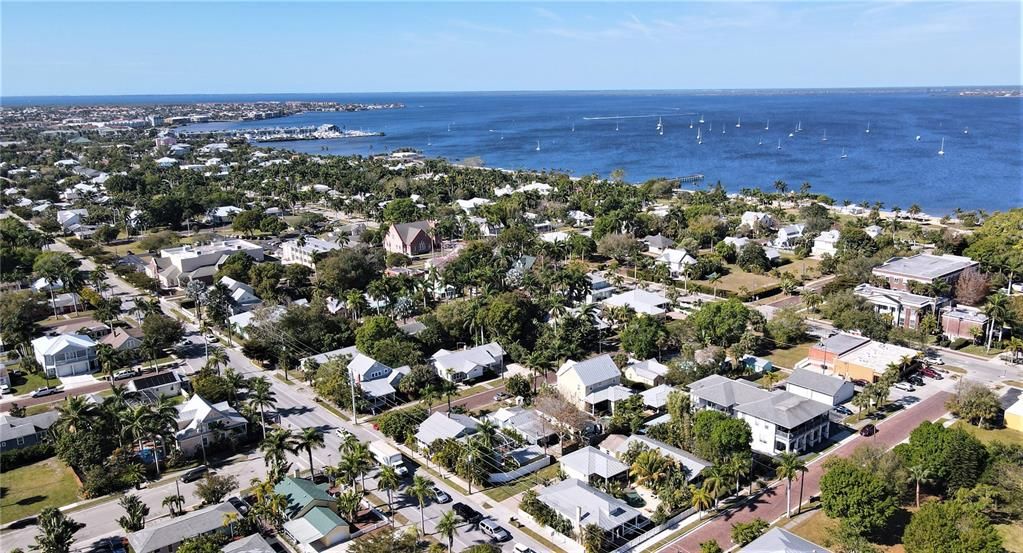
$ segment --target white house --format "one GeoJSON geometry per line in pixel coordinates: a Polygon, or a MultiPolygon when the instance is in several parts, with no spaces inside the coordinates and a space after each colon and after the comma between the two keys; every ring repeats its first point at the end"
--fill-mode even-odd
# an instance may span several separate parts
{"type": "Polygon", "coordinates": [[[235,315],[249,311],[262,304],[262,300],[257,296],[253,288],[247,284],[238,281],[228,276],[223,276],[219,283],[226,288],[228,292],[231,311],[235,315]]]}
{"type": "Polygon", "coordinates": [[[649,235],[643,238],[643,242],[647,245],[648,251],[655,254],[659,254],[671,248],[675,245],[674,241],[660,234],[655,235],[649,235]]]}
{"type": "Polygon", "coordinates": [[[586,274],[590,284],[590,289],[584,303],[593,303],[600,302],[610,297],[615,293],[615,289],[607,280],[602,273],[596,272],[586,274]]]}
{"type": "Polygon", "coordinates": [[[669,368],[652,357],[651,359],[640,361],[632,360],[623,370],[625,376],[629,381],[645,384],[649,386],[656,386],[663,383],[669,368]]]}
{"type": "Polygon", "coordinates": [[[308,236],[303,240],[295,239],[286,241],[282,246],[282,253],[281,264],[300,264],[315,269],[315,263],[318,256],[322,255],[335,250],[341,249],[341,245],[337,242],[324,240],[316,237],[308,236]]]}
{"type": "Polygon", "coordinates": [[[670,301],[665,297],[659,294],[640,289],[635,289],[614,295],[606,299],[601,303],[605,306],[627,306],[637,313],[658,317],[663,316],[669,307],[670,301]]]}
{"type": "Polygon", "coordinates": [[[852,382],[836,377],[805,369],[795,369],[786,382],[786,391],[828,405],[839,405],[851,399],[854,392],[854,386],[852,382]]]}
{"type": "Polygon", "coordinates": [[[586,410],[588,405],[587,398],[593,394],[614,386],[620,385],[621,379],[621,373],[609,354],[605,354],[581,362],[567,361],[557,371],[557,388],[564,398],[581,409],[586,410]]]}
{"type": "Polygon", "coordinates": [[[723,241],[726,244],[732,246],[734,250],[738,253],[744,246],[750,242],[750,239],[745,237],[725,237],[723,241]]]}
{"type": "Polygon", "coordinates": [[[173,167],[178,164],[178,160],[174,158],[165,156],[158,159],[155,162],[159,168],[164,168],[164,169],[173,167]]]}
{"type": "Polygon", "coordinates": [[[429,416],[420,426],[415,436],[421,447],[428,448],[438,439],[461,439],[476,432],[478,424],[476,420],[468,416],[455,413],[444,413],[437,411],[429,416]]]}
{"type": "Polygon", "coordinates": [[[694,266],[697,262],[695,258],[688,254],[685,250],[673,249],[669,248],[662,251],[655,263],[666,265],[670,271],[671,278],[676,279],[684,277],[688,267],[694,266]]]}
{"type": "Polygon", "coordinates": [[[431,356],[438,376],[455,383],[476,379],[483,375],[485,371],[502,372],[505,352],[498,342],[493,342],[473,348],[453,351],[441,349],[431,356]]]}
{"type": "Polygon", "coordinates": [[[56,215],[57,221],[61,226],[64,231],[68,231],[77,225],[82,224],[85,218],[88,217],[88,211],[85,209],[71,209],[58,211],[56,215]]]}
{"type": "Polygon", "coordinates": [[[243,436],[247,428],[247,420],[236,410],[226,402],[211,404],[196,393],[189,400],[177,407],[177,429],[175,436],[178,447],[185,455],[192,455],[213,444],[232,435],[243,436]]]}
{"type": "Polygon", "coordinates": [[[573,210],[568,212],[568,216],[573,222],[573,226],[578,227],[585,227],[590,225],[593,223],[594,217],[580,210],[573,210]]]}
{"type": "Polygon", "coordinates": [[[813,256],[819,257],[825,254],[834,256],[837,252],[837,243],[840,237],[840,230],[829,230],[823,232],[815,238],[811,252],[813,256]]]}
{"type": "Polygon", "coordinates": [[[456,200],[456,204],[467,214],[472,214],[478,207],[491,204],[491,200],[484,198],[475,197],[469,200],[456,200]]]}
{"type": "Polygon", "coordinates": [[[98,368],[96,355],[97,344],[90,336],[75,334],[61,334],[56,336],[44,336],[34,339],[32,343],[35,359],[43,368],[49,377],[65,377],[81,375],[90,373],[98,368]]]}
{"type": "Polygon", "coordinates": [[[613,481],[625,482],[628,478],[629,466],[623,463],[611,455],[592,446],[586,446],[563,456],[560,462],[561,469],[565,472],[568,477],[595,484],[613,481]]]}
{"type": "Polygon", "coordinates": [[[161,250],[159,256],[151,258],[147,271],[148,276],[158,279],[164,287],[183,286],[192,280],[199,280],[211,284],[220,263],[233,253],[244,253],[256,261],[262,261],[264,256],[263,248],[257,244],[240,239],[227,239],[204,244],[192,244],[161,250]]]}
{"type": "Polygon", "coordinates": [[[802,238],[805,228],[805,224],[791,224],[778,229],[777,236],[772,244],[779,249],[791,249],[795,247],[798,240],[802,238]]]}

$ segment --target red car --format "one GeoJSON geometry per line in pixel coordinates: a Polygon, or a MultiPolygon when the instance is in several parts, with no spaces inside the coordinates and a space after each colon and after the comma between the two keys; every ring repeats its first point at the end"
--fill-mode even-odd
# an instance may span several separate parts
{"type": "Polygon", "coordinates": [[[853,379],[852,382],[855,386],[864,387],[868,385],[868,381],[861,379],[853,379]]]}
{"type": "Polygon", "coordinates": [[[861,436],[870,437],[878,432],[877,427],[873,424],[868,424],[861,428],[859,432],[861,436]]]}

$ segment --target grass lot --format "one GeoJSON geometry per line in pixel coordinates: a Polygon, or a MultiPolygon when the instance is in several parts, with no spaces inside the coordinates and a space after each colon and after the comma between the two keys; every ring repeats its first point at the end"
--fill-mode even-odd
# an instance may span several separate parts
{"type": "Polygon", "coordinates": [[[1003,539],[1003,545],[1006,550],[1012,553],[1023,553],[1023,526],[1016,524],[1002,524],[1000,525],[995,525],[995,527],[1001,535],[1003,539]]]}
{"type": "Polygon", "coordinates": [[[46,507],[53,506],[57,507],[78,501],[78,485],[70,468],[55,458],[51,458],[31,465],[9,471],[3,474],[2,498],[0,502],[0,523],[6,523],[36,514],[46,507]]]}
{"type": "Polygon", "coordinates": [[[559,463],[554,463],[534,473],[530,474],[506,484],[484,490],[485,495],[496,501],[500,502],[534,487],[543,479],[551,479],[555,478],[559,470],[559,463]]]}
{"type": "Polygon", "coordinates": [[[977,438],[984,443],[990,443],[996,441],[1000,441],[1004,443],[1014,444],[1023,446],[1023,433],[1010,429],[1005,428],[999,429],[982,429],[972,425],[968,424],[963,421],[958,421],[953,424],[953,427],[962,428],[977,438]]]}
{"type": "Polygon", "coordinates": [[[959,367],[946,365],[940,367],[952,373],[963,375],[967,374],[966,370],[959,367]]]}
{"type": "MultiPolygon", "coordinates": [[[[737,293],[744,287],[751,294],[755,294],[760,289],[773,286],[777,284],[779,280],[767,275],[759,275],[746,272],[734,264],[728,264],[727,266],[729,273],[721,277],[719,281],[716,283],[719,290],[726,290],[737,293]]],[[[700,284],[713,289],[713,285],[708,281],[704,280],[694,280],[700,284]]]]}
{"type": "Polygon", "coordinates": [[[797,362],[807,357],[813,342],[807,342],[790,347],[778,348],[770,351],[765,357],[768,359],[777,367],[792,369],[797,362]]]}
{"type": "Polygon", "coordinates": [[[994,346],[988,351],[985,345],[970,344],[958,350],[965,353],[976,355],[989,358],[993,358],[1004,352],[1005,350],[994,346]]]}
{"type": "MultiPolygon", "coordinates": [[[[819,510],[794,527],[786,528],[790,531],[808,540],[828,548],[837,530],[838,521],[830,518],[824,512],[819,510]]],[[[905,548],[900,544],[888,545],[876,544],[883,553],[903,553],[905,548]]],[[[897,528],[899,540],[900,539],[903,528],[897,528]]]]}
{"type": "Polygon", "coordinates": [[[809,280],[820,276],[819,267],[821,261],[811,258],[807,258],[800,260],[788,255],[783,255],[783,258],[789,262],[778,267],[779,271],[790,273],[797,277],[804,276],[809,280]]]}
{"type": "MultiPolygon", "coordinates": [[[[22,376],[11,376],[13,395],[19,395],[28,393],[36,389],[48,385],[42,373],[35,374],[27,373],[22,376]]],[[[50,379],[50,385],[59,385],[60,381],[56,379],[50,379]]]]}

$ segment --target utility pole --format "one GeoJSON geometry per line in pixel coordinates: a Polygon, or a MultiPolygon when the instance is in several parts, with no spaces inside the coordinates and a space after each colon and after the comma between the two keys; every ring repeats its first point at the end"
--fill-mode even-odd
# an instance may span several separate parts
{"type": "Polygon", "coordinates": [[[355,392],[354,383],[354,374],[351,368],[349,366],[349,375],[351,396],[352,408],[352,412],[353,420],[356,425],[359,425],[357,414],[356,396],[355,392]]]}

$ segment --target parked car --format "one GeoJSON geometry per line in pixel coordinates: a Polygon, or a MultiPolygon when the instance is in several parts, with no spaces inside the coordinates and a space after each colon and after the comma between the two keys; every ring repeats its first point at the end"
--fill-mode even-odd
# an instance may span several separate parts
{"type": "Polygon", "coordinates": [[[507,541],[511,539],[510,533],[498,524],[497,521],[488,518],[479,523],[480,530],[486,535],[499,542],[507,541]]]}
{"type": "Polygon", "coordinates": [[[483,519],[482,514],[466,504],[459,502],[452,505],[452,510],[461,518],[465,521],[473,525],[483,519]]]}
{"type": "Polygon", "coordinates": [[[5,384],[1,384],[3,385],[0,385],[0,395],[8,394],[11,393],[11,389],[9,385],[5,384]]]}
{"type": "Polygon", "coordinates": [[[40,387],[35,390],[31,393],[31,397],[34,398],[43,397],[55,394],[61,391],[58,387],[40,387]]]}
{"type": "Polygon", "coordinates": [[[119,380],[131,378],[141,375],[141,370],[131,369],[123,369],[125,370],[116,371],[113,375],[113,380],[119,380]]]}
{"type": "Polygon", "coordinates": [[[861,428],[859,432],[861,436],[865,436],[867,437],[872,436],[878,432],[877,427],[873,424],[868,424],[861,428]]]}
{"type": "Polygon", "coordinates": [[[645,501],[635,489],[627,489],[624,494],[624,498],[628,505],[635,507],[641,507],[645,505],[645,501]]]}
{"type": "Polygon", "coordinates": [[[933,354],[928,354],[924,357],[924,361],[929,364],[934,365],[943,365],[944,363],[943,359],[937,354],[931,353],[933,354]]]}
{"type": "Polygon", "coordinates": [[[842,415],[848,416],[853,414],[851,410],[846,407],[841,405],[837,405],[832,408],[832,412],[833,411],[842,415]]]}
{"type": "Polygon", "coordinates": [[[251,507],[247,502],[240,498],[236,497],[230,497],[227,501],[237,509],[242,516],[245,516],[249,511],[251,507]]]}
{"type": "Polygon", "coordinates": [[[906,378],[907,382],[915,386],[924,386],[925,384],[921,376],[917,375],[913,375],[906,378]]]}
{"type": "Polygon", "coordinates": [[[854,379],[850,381],[856,386],[863,387],[868,385],[867,381],[863,379],[854,379]]]}
{"type": "Polygon", "coordinates": [[[431,487],[431,491],[433,492],[435,499],[438,503],[447,503],[451,501],[451,496],[437,486],[435,485],[431,487]]]}
{"type": "Polygon", "coordinates": [[[516,543],[513,548],[514,553],[537,553],[532,549],[525,545],[520,543],[516,543]]]}
{"type": "Polygon", "coordinates": [[[900,390],[911,392],[915,391],[915,389],[910,383],[906,382],[895,382],[894,387],[900,390]]]}
{"type": "Polygon", "coordinates": [[[195,481],[201,479],[210,471],[206,465],[202,465],[188,471],[181,476],[181,481],[187,483],[195,481]]]}
{"type": "Polygon", "coordinates": [[[929,377],[933,377],[934,375],[939,374],[935,370],[928,366],[923,366],[925,367],[920,368],[918,372],[921,375],[929,377]]]}
{"type": "Polygon", "coordinates": [[[512,396],[504,392],[499,392],[492,397],[495,402],[502,401],[512,396]]]}

